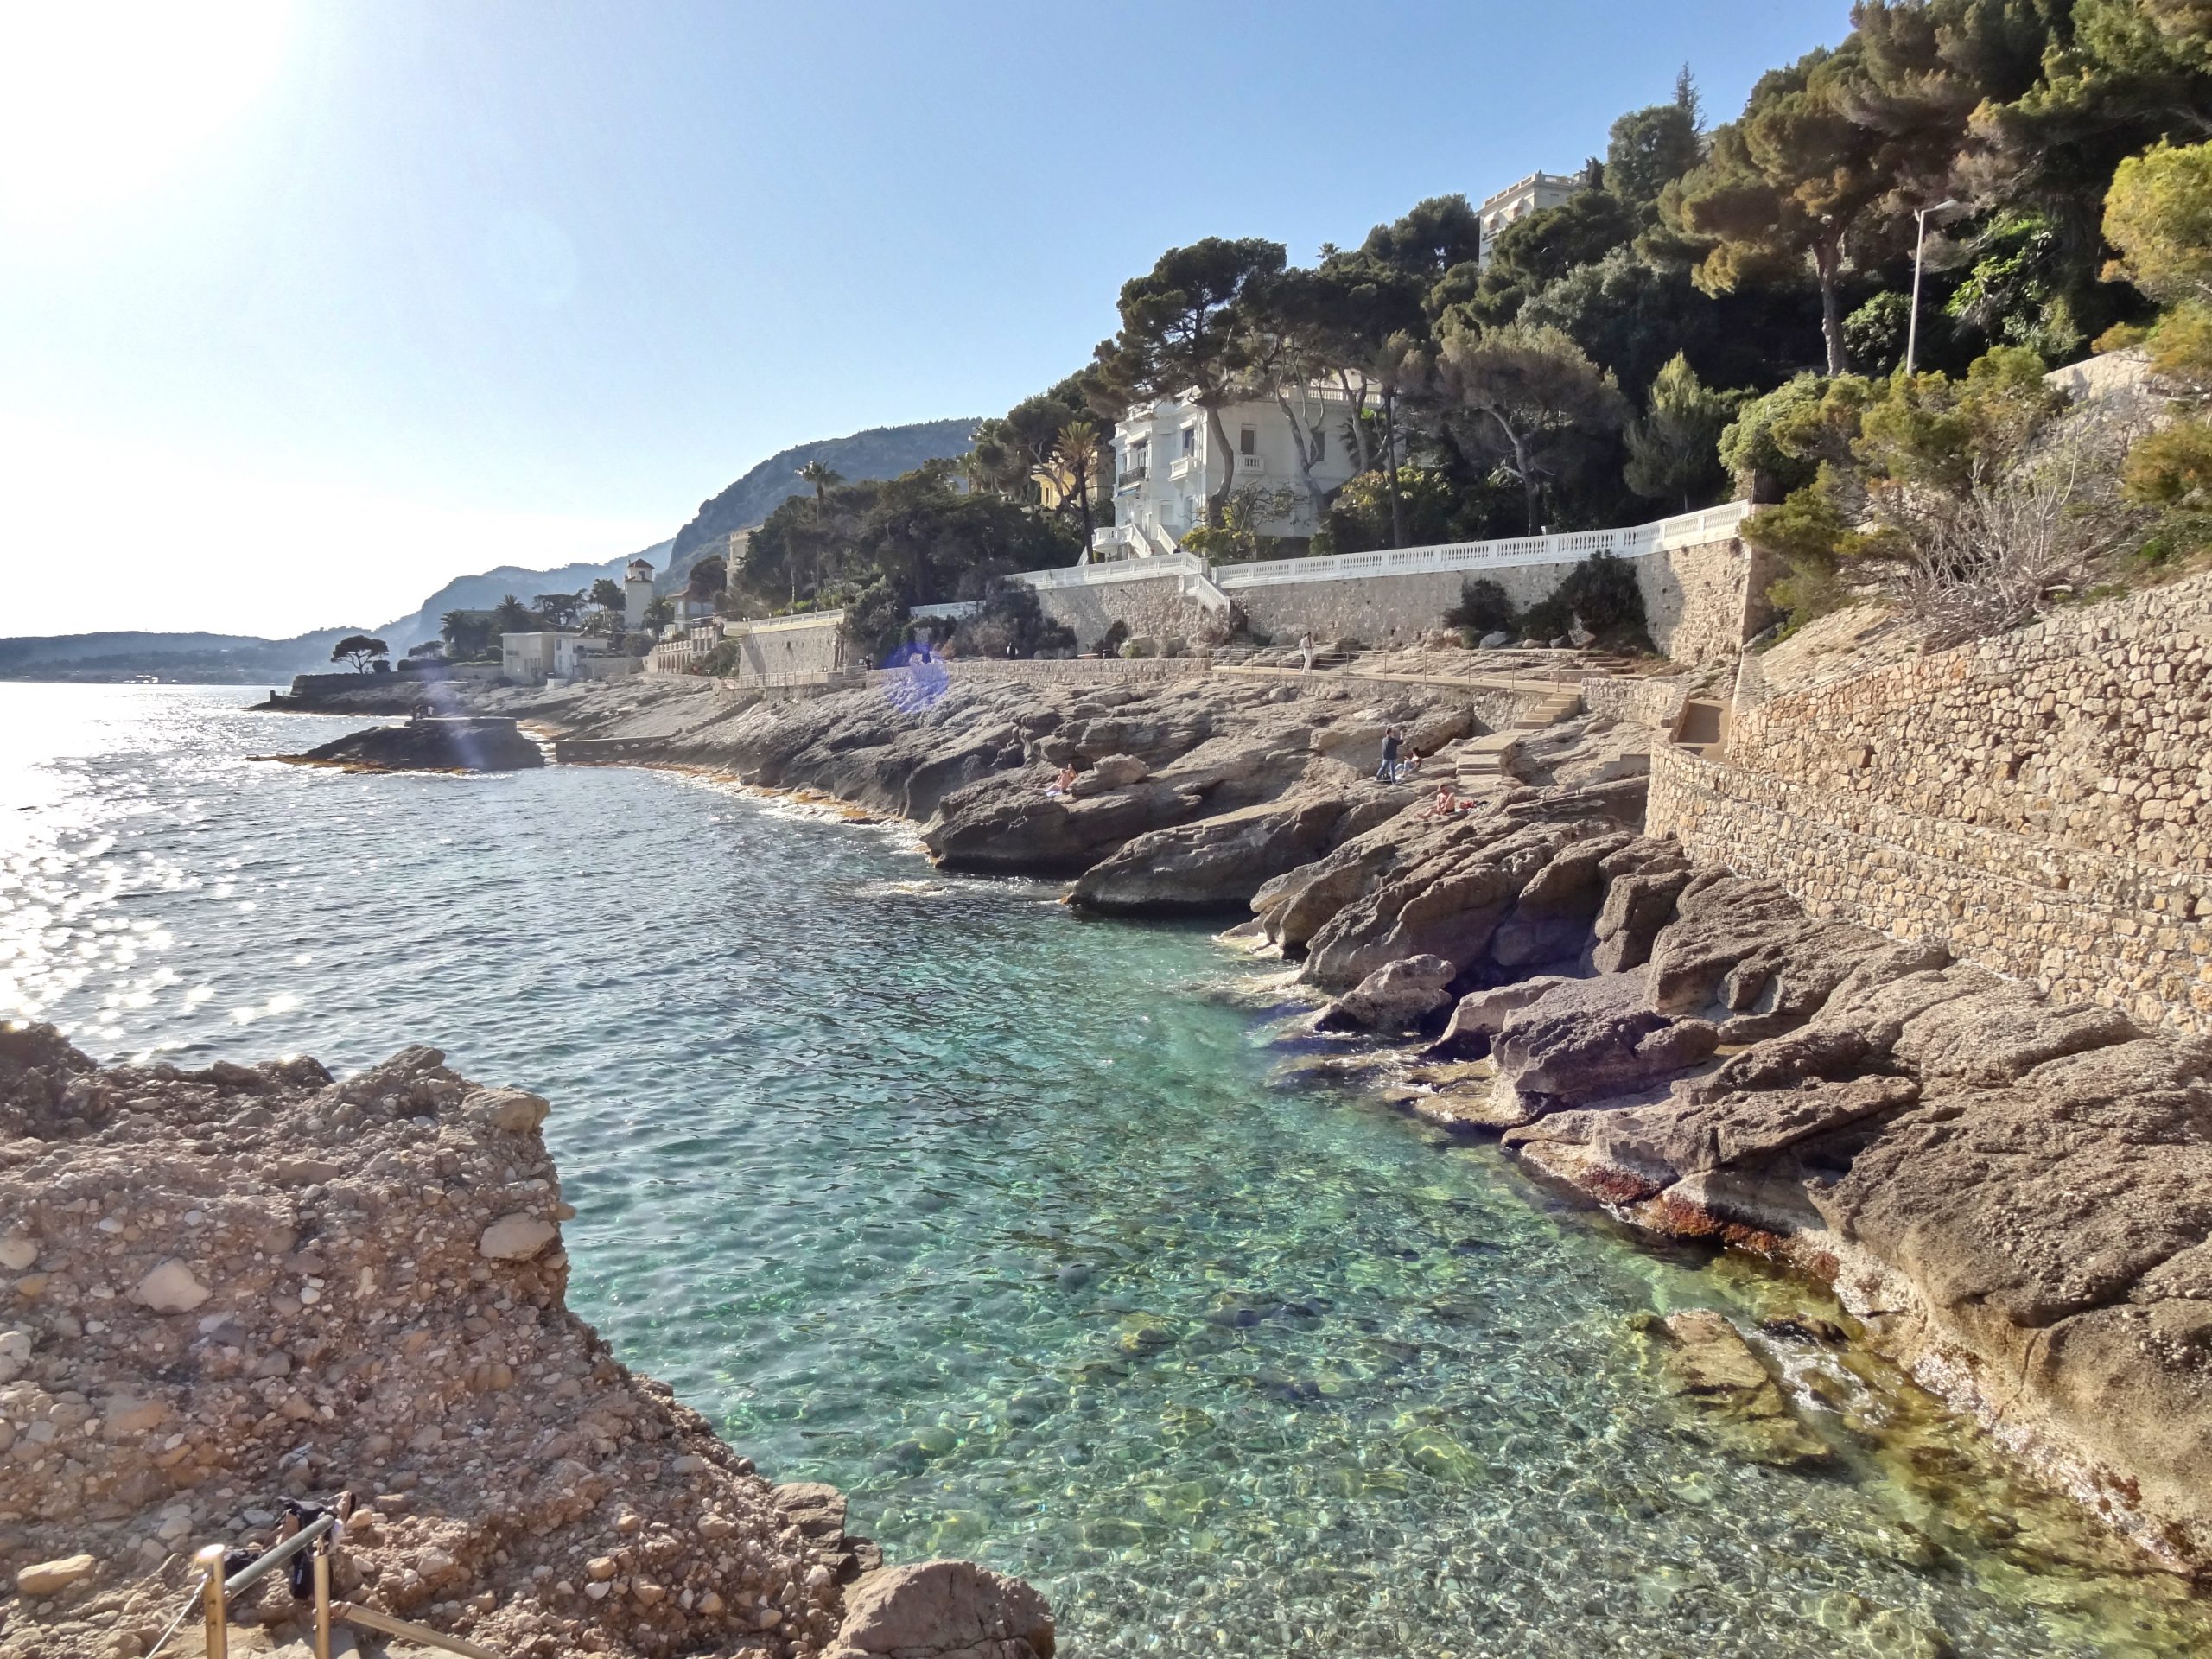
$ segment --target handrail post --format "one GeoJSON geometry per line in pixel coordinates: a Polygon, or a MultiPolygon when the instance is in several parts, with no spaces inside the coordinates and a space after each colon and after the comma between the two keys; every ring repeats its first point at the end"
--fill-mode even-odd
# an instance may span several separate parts
{"type": "Polygon", "coordinates": [[[194,1560],[204,1573],[203,1601],[207,1659],[227,1659],[227,1619],[224,1567],[224,1548],[212,1543],[197,1552],[194,1560]]]}
{"type": "Polygon", "coordinates": [[[316,1546],[313,1558],[313,1580],[315,1659],[331,1659],[331,1569],[330,1539],[327,1535],[316,1546]]]}

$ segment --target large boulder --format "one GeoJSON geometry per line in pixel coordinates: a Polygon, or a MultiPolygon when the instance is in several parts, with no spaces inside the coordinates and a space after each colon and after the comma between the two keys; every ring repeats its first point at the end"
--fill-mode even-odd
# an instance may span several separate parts
{"type": "Polygon", "coordinates": [[[845,1594],[845,1617],[825,1659],[1052,1659],[1056,1649],[1053,1620],[1043,1596],[1027,1583],[965,1561],[938,1560],[881,1570],[861,1577],[845,1594]]]}
{"type": "Polygon", "coordinates": [[[1370,827],[1379,817],[1399,810],[1403,802],[1370,795],[1300,791],[1275,800],[1138,835],[1091,867],[1076,883],[1070,898],[1080,906],[1110,913],[1205,912],[1246,909],[1268,882],[1325,854],[1339,840],[1370,827]]]}
{"type": "Polygon", "coordinates": [[[1532,1116],[1637,1091],[1709,1058],[1719,1042],[1717,1028],[1703,1020],[1674,1020],[1650,1008],[1645,1000],[1649,969],[1561,982],[1508,1018],[1491,1045],[1497,1094],[1515,1097],[1532,1116]]]}
{"type": "Polygon", "coordinates": [[[1319,1023],[1323,1029],[1363,1028],[1394,1032],[1409,1030],[1453,1001],[1446,988],[1458,970],[1451,961],[1436,956],[1419,955],[1390,963],[1368,976],[1324,1010],[1319,1023]]]}
{"type": "Polygon", "coordinates": [[[432,771],[482,772],[539,768],[546,763],[537,743],[520,733],[514,719],[442,716],[351,733],[289,760],[354,771],[432,771]]]}

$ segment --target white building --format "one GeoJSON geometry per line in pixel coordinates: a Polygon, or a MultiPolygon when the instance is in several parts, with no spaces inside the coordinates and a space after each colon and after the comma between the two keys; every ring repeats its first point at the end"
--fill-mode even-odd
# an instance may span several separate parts
{"type": "Polygon", "coordinates": [[[624,585],[624,626],[626,632],[643,628],[645,613],[653,601],[653,569],[649,561],[638,557],[628,563],[624,585]]]}
{"type": "Polygon", "coordinates": [[[1264,536],[1309,537],[1319,528],[1325,499],[1361,469],[1349,432],[1354,402],[1338,386],[1317,383],[1293,391],[1288,413],[1274,397],[1232,404],[1218,411],[1229,452],[1217,454],[1211,421],[1189,394],[1132,408],[1116,425],[1114,436],[1113,524],[1094,532],[1094,558],[1146,557],[1173,550],[1186,532],[1205,524],[1206,500],[1228,480],[1233,493],[1246,493],[1258,511],[1257,527],[1264,536]]]}
{"type": "Polygon", "coordinates": [[[1481,229],[1480,263],[1488,264],[1495,237],[1510,225],[1540,210],[1560,205],[1585,188],[1580,175],[1556,175],[1537,171],[1485,199],[1478,209],[1481,229]]]}
{"type": "Polygon", "coordinates": [[[551,681],[570,681],[582,677],[585,661],[606,652],[609,647],[605,637],[558,632],[510,632],[501,636],[501,672],[507,683],[521,685],[543,685],[551,681]]]}

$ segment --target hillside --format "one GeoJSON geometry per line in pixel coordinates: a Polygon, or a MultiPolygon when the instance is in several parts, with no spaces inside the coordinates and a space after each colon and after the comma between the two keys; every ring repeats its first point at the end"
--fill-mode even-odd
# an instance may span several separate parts
{"type": "Polygon", "coordinates": [[[798,470],[812,460],[821,460],[849,481],[888,479],[913,469],[926,461],[964,455],[972,446],[976,418],[957,418],[864,430],[844,437],[806,442],[783,450],[760,463],[705,503],[676,536],[667,575],[679,575],[731,533],[757,525],[783,500],[806,491],[798,470]]]}
{"type": "Polygon", "coordinates": [[[539,594],[586,591],[601,576],[620,581],[625,568],[633,558],[645,558],[660,570],[668,560],[672,543],[665,542],[601,563],[571,564],[544,570],[508,565],[453,580],[427,598],[416,611],[383,626],[375,633],[389,644],[395,657],[403,655],[410,646],[440,637],[440,618],[454,609],[490,609],[510,594],[527,603],[539,594]]]}
{"type": "Polygon", "coordinates": [[[280,683],[296,673],[327,670],[333,645],[353,629],[332,627],[280,640],[204,632],[107,632],[68,635],[0,639],[0,680],[117,682],[151,677],[168,681],[209,683],[280,683]]]}

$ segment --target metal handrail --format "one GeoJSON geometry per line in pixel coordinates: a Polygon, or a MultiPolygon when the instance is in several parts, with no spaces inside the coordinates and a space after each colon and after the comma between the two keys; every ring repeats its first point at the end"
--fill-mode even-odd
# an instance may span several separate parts
{"type": "Polygon", "coordinates": [[[323,1515],[224,1581],[224,1593],[226,1599],[235,1598],[305,1548],[332,1531],[338,1523],[335,1516],[323,1515]]]}
{"type": "Polygon", "coordinates": [[[380,1634],[401,1636],[469,1659],[501,1659],[492,1650],[372,1608],[332,1599],[332,1554],[340,1522],[338,1515],[324,1514],[226,1578],[223,1572],[226,1548],[219,1543],[203,1547],[193,1558],[204,1574],[201,1586],[207,1659],[228,1659],[229,1602],[306,1549],[313,1549],[314,1651],[317,1659],[330,1659],[333,1618],[380,1634]]]}

